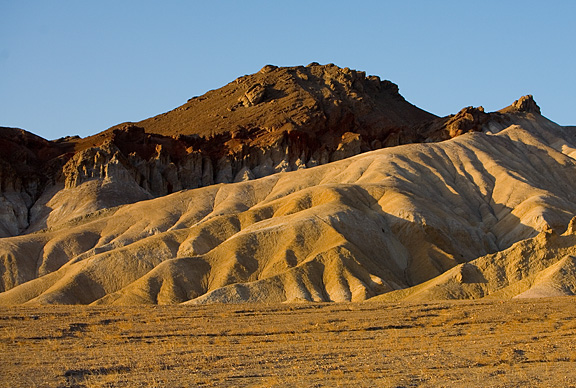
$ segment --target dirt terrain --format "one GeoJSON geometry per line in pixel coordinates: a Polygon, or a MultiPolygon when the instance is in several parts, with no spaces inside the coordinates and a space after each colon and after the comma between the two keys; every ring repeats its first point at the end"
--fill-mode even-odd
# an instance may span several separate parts
{"type": "Polygon", "coordinates": [[[576,387],[576,305],[573,297],[500,301],[453,301],[413,304],[401,303],[275,304],[239,304],[199,306],[93,307],[80,306],[12,307],[0,309],[0,358],[2,387],[186,387],[190,386],[247,387],[335,387],[576,387]]]}

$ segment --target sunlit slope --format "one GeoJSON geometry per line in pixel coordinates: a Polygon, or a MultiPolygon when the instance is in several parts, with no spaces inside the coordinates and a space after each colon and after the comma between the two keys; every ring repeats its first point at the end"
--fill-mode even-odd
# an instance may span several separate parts
{"type": "MultiPolygon", "coordinates": [[[[40,303],[67,303],[96,304],[252,302],[293,301],[358,301],[399,289],[405,289],[458,270],[461,263],[504,255],[514,243],[537,236],[539,232],[553,230],[562,234],[576,211],[576,162],[569,156],[576,148],[571,129],[561,127],[538,115],[525,114],[512,126],[493,134],[471,133],[440,143],[407,145],[375,151],[322,166],[269,176],[258,180],[200,188],[106,210],[29,235],[0,239],[1,304],[40,303]]],[[[560,278],[554,268],[571,263],[550,250],[540,267],[549,272],[539,278],[543,288],[549,278],[560,278]]],[[[485,293],[460,295],[464,297],[482,297],[485,293]]],[[[504,297],[515,296],[520,292],[500,293],[504,297]]],[[[520,280],[534,272],[520,273],[520,280]]]]}

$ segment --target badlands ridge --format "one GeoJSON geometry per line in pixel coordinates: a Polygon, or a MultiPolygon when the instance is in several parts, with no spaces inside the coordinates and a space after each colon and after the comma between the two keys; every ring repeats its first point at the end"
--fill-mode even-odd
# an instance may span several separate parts
{"type": "Polygon", "coordinates": [[[1,161],[0,242],[0,304],[147,304],[329,301],[466,299],[558,296],[576,294],[576,128],[560,126],[544,117],[530,95],[497,112],[487,113],[481,108],[466,108],[457,114],[440,119],[405,102],[394,83],[348,69],[313,64],[291,68],[267,66],[255,75],[242,77],[222,88],[192,99],[173,111],[136,123],[126,123],[85,139],[68,138],[50,142],[18,129],[3,128],[0,132],[1,161]]]}

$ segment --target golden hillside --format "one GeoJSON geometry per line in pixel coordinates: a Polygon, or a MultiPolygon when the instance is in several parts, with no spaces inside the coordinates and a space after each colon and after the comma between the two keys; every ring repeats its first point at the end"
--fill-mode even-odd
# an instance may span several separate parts
{"type": "MultiPolygon", "coordinates": [[[[513,109],[483,123],[483,132],[467,133],[444,142],[406,145],[382,149],[316,167],[275,174],[258,179],[181,191],[162,197],[100,210],[73,218],[57,217],[44,229],[31,234],[0,239],[0,304],[155,304],[234,302],[361,301],[373,297],[395,299],[462,298],[565,295],[574,292],[574,258],[576,246],[573,226],[567,227],[576,213],[575,140],[573,128],[559,126],[529,109],[513,109]]],[[[59,192],[51,206],[52,214],[71,206],[85,206],[78,198],[92,198],[90,192],[111,182],[89,180],[59,192]]],[[[139,188],[127,186],[128,194],[139,188]]]]}

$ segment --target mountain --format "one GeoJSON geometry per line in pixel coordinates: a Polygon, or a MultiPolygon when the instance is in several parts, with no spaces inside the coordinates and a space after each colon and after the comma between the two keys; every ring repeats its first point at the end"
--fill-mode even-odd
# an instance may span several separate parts
{"type": "Polygon", "coordinates": [[[13,236],[34,231],[99,210],[164,195],[181,190],[263,177],[277,172],[290,171],[327,163],[381,147],[414,142],[444,139],[450,137],[441,130],[418,126],[437,117],[408,103],[399,93],[396,84],[347,68],[313,63],[307,66],[283,68],[267,65],[258,73],[242,77],[221,88],[191,99],[181,107],[138,123],[125,123],[88,138],[68,137],[51,142],[19,129],[0,127],[0,146],[5,152],[0,157],[0,182],[2,186],[0,198],[0,236],[13,236]]]}
{"type": "Polygon", "coordinates": [[[271,66],[193,99],[174,110],[137,123],[124,123],[87,138],[71,137],[49,141],[19,129],[0,127],[0,304],[104,304],[320,301],[403,300],[571,295],[576,291],[575,241],[576,189],[576,128],[562,127],[544,117],[532,96],[525,96],[498,112],[485,112],[483,108],[466,107],[456,114],[439,118],[407,103],[393,83],[349,69],[315,64],[286,68],[271,66]]]}

